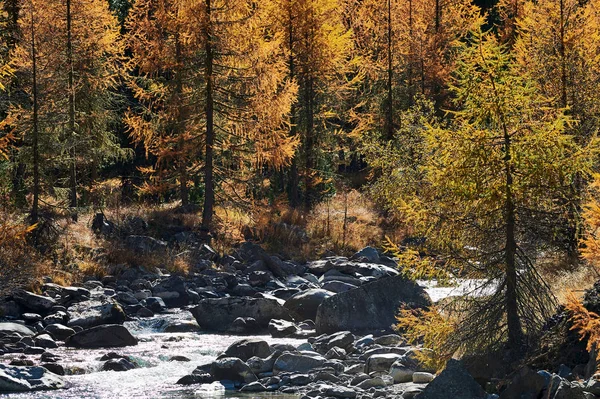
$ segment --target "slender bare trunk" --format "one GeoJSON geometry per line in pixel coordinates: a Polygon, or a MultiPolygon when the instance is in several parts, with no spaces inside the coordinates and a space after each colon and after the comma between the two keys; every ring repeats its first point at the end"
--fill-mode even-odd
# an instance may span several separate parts
{"type": "Polygon", "coordinates": [[[176,133],[178,136],[178,147],[179,157],[178,162],[179,184],[180,198],[183,207],[189,204],[189,198],[187,166],[187,159],[184,155],[185,145],[184,134],[185,121],[186,117],[183,102],[183,79],[182,74],[183,62],[181,52],[181,45],[178,34],[175,39],[176,59],[176,101],[178,109],[176,128],[176,133]]]}
{"type": "Polygon", "coordinates": [[[72,212],[72,216],[73,220],[77,221],[77,205],[78,207],[77,194],[76,153],[75,113],[75,98],[73,63],[72,32],[71,24],[72,20],[71,11],[71,0],[66,0],[67,38],[67,57],[68,79],[68,137],[70,158],[70,175],[69,179],[70,193],[70,205],[72,212]]]}
{"type": "Polygon", "coordinates": [[[215,137],[214,136],[214,110],[213,87],[213,51],[211,21],[211,0],[205,0],[206,12],[206,24],[204,28],[205,50],[205,61],[206,99],[205,109],[206,127],[205,160],[204,181],[205,179],[205,193],[202,222],[202,228],[207,233],[211,231],[214,208],[215,194],[213,170],[213,149],[215,137]]]}
{"type": "Polygon", "coordinates": [[[37,58],[35,34],[35,22],[33,5],[32,3],[30,12],[31,14],[31,24],[30,28],[31,40],[32,74],[33,111],[32,141],[33,153],[33,200],[31,212],[31,217],[32,223],[36,223],[39,218],[39,204],[40,186],[39,163],[39,133],[38,110],[38,97],[37,74],[37,58]]]}

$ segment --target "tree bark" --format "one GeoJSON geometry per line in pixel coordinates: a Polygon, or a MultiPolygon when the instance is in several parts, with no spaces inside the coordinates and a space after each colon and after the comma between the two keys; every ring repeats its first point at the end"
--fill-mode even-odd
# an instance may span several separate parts
{"type": "Polygon", "coordinates": [[[77,183],[76,160],[76,147],[75,120],[75,98],[73,63],[72,33],[71,24],[72,20],[71,11],[71,0],[66,0],[67,37],[67,57],[68,79],[68,137],[70,158],[70,175],[69,179],[70,193],[70,204],[73,220],[77,221],[77,208],[78,204],[77,197],[77,183]]]}
{"type": "Polygon", "coordinates": [[[181,52],[181,43],[177,34],[175,39],[176,59],[176,100],[178,111],[176,125],[176,133],[178,136],[178,149],[179,157],[178,161],[179,183],[180,198],[182,206],[185,206],[189,204],[188,176],[187,171],[187,159],[184,155],[185,143],[183,135],[186,116],[183,104],[183,81],[182,72],[183,64],[181,52]]]}
{"type": "Polygon", "coordinates": [[[206,24],[204,28],[205,50],[205,63],[206,97],[205,111],[206,125],[205,160],[204,176],[205,184],[205,193],[202,222],[202,228],[205,233],[211,232],[214,207],[215,195],[214,188],[213,163],[214,129],[214,110],[213,87],[213,52],[211,22],[211,0],[205,0],[206,12],[206,24]]]}
{"type": "Polygon", "coordinates": [[[39,134],[38,111],[38,98],[37,75],[37,55],[35,41],[35,19],[34,15],[33,4],[31,4],[31,24],[30,28],[31,40],[32,70],[32,83],[33,105],[32,147],[33,155],[33,200],[31,212],[31,219],[32,223],[37,223],[39,216],[39,203],[40,187],[39,164],[39,134]]]}

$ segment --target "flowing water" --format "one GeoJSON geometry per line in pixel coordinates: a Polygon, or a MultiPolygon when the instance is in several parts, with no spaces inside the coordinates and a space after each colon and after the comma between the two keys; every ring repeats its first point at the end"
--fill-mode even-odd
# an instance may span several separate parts
{"type": "MultiPolygon", "coordinates": [[[[0,395],[0,398],[23,399],[124,399],[159,398],[180,399],[203,398],[218,399],[236,397],[243,398],[288,399],[297,398],[293,395],[257,394],[245,395],[231,391],[226,391],[221,384],[181,386],[175,384],[178,379],[191,372],[199,365],[211,362],[232,343],[240,338],[239,336],[192,333],[161,333],[169,320],[191,320],[192,316],[186,311],[174,310],[173,313],[165,314],[152,318],[129,322],[124,324],[140,342],[137,346],[111,349],[74,349],[62,347],[50,351],[62,357],[60,364],[80,374],[64,376],[70,385],[68,389],[53,391],[0,395]],[[112,351],[129,356],[141,367],[130,371],[120,372],[100,370],[104,362],[99,360],[102,355],[112,351]],[[190,362],[168,361],[174,355],[188,357],[190,362]]],[[[298,345],[306,341],[295,339],[273,339],[269,336],[259,336],[270,343],[278,343],[298,345]]],[[[39,355],[30,357],[38,361],[39,355]]]]}
{"type": "MultiPolygon", "coordinates": [[[[243,394],[233,391],[226,391],[221,384],[181,386],[176,384],[177,379],[192,372],[197,366],[211,362],[232,343],[240,338],[239,336],[198,333],[164,333],[164,328],[169,322],[194,320],[189,312],[177,309],[152,318],[126,322],[125,326],[139,339],[138,346],[112,349],[75,349],[62,347],[50,350],[63,359],[58,363],[75,373],[64,377],[71,387],[63,390],[1,395],[0,398],[23,399],[140,399],[144,398],[193,399],[201,398],[210,399],[250,398],[271,399],[297,399],[296,395],[281,395],[264,393],[250,394],[243,394]],[[112,351],[131,357],[140,367],[136,369],[123,372],[101,371],[103,361],[99,360],[103,355],[112,351]],[[175,355],[190,358],[190,362],[168,361],[175,355]]],[[[479,282],[474,280],[464,280],[451,287],[439,286],[434,282],[419,282],[426,290],[434,302],[449,296],[480,293],[474,293],[479,282]]],[[[306,341],[295,339],[274,339],[269,336],[259,336],[271,344],[276,343],[298,345],[306,341]]],[[[39,356],[30,356],[34,363],[38,364],[39,356]]]]}

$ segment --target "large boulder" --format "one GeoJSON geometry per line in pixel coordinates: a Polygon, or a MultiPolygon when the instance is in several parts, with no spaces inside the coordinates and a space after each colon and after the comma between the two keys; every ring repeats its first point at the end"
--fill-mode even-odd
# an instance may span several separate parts
{"type": "Polygon", "coordinates": [[[0,364],[0,392],[21,392],[56,389],[64,388],[66,384],[61,378],[42,367],[28,367],[12,366],[0,364]]]}
{"type": "Polygon", "coordinates": [[[304,353],[300,354],[287,352],[277,358],[274,364],[273,369],[274,374],[286,372],[303,373],[307,373],[314,369],[322,367],[327,361],[327,359],[317,354],[308,354],[304,353]]]}
{"type": "Polygon", "coordinates": [[[240,359],[244,362],[253,357],[266,358],[272,353],[268,343],[263,340],[255,338],[248,338],[246,339],[238,340],[229,346],[224,353],[224,357],[235,357],[240,359]]]}
{"type": "Polygon", "coordinates": [[[461,362],[453,359],[448,361],[445,369],[416,397],[419,399],[445,399],[449,398],[458,399],[483,399],[487,397],[486,393],[478,383],[473,378],[463,366],[461,362]]]}
{"type": "Polygon", "coordinates": [[[231,357],[224,358],[218,359],[211,364],[210,373],[215,380],[228,380],[248,383],[256,381],[257,378],[248,365],[239,358],[231,357]]]}
{"type": "Polygon", "coordinates": [[[402,276],[395,276],[378,280],[349,291],[337,294],[324,300],[318,308],[316,319],[317,334],[332,333],[343,330],[358,331],[368,331],[390,329],[395,322],[396,313],[401,305],[406,305],[410,307],[425,307],[431,305],[431,300],[422,287],[402,276]]]}
{"type": "Polygon", "coordinates": [[[34,331],[28,327],[21,324],[9,322],[0,322],[0,333],[15,334],[22,336],[30,336],[34,335],[34,331]]]}
{"type": "Polygon", "coordinates": [[[46,296],[38,295],[28,291],[23,290],[19,290],[13,294],[13,299],[20,305],[29,310],[43,314],[49,312],[53,306],[57,305],[56,301],[52,298],[46,296]]]}
{"type": "MultiPolygon", "coordinates": [[[[185,285],[185,281],[183,277],[174,275],[167,278],[161,281],[152,287],[152,291],[154,295],[162,299],[167,306],[172,307],[180,307],[188,305],[190,301],[190,298],[185,285]]],[[[156,312],[157,310],[150,308],[156,312]]]]}
{"type": "Polygon", "coordinates": [[[527,397],[538,398],[545,386],[547,385],[544,377],[531,369],[527,367],[523,367],[512,380],[507,388],[500,394],[500,399],[505,399],[527,397]]]}
{"type": "Polygon", "coordinates": [[[68,323],[68,327],[78,326],[84,328],[88,328],[105,324],[121,324],[126,320],[126,316],[119,304],[111,300],[89,300],[87,301],[79,302],[69,307],[70,320],[68,323]]]}
{"type": "Polygon", "coordinates": [[[137,345],[137,340],[124,326],[114,324],[112,325],[106,325],[98,326],[85,330],[79,332],[67,338],[64,345],[68,346],[82,348],[120,347],[137,345]]]}
{"type": "Polygon", "coordinates": [[[317,314],[317,310],[320,304],[326,299],[334,295],[334,293],[323,289],[310,289],[294,295],[285,302],[284,306],[288,309],[301,320],[307,320],[305,319],[315,320],[317,314]]]}
{"type": "Polygon", "coordinates": [[[235,298],[230,297],[226,298],[216,298],[204,299],[196,306],[190,309],[191,313],[195,318],[202,329],[216,331],[224,331],[228,330],[235,319],[239,317],[250,317],[256,320],[258,327],[265,329],[271,319],[280,319],[291,320],[290,312],[275,299],[265,298],[235,298]]]}

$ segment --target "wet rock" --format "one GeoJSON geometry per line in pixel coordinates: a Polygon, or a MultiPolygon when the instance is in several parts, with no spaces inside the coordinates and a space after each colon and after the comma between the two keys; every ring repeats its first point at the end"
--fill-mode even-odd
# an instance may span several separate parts
{"type": "Polygon", "coordinates": [[[43,363],[45,364],[41,364],[41,367],[45,368],[52,373],[53,373],[60,376],[64,376],[65,374],[65,370],[63,366],[55,363],[43,363]]]}
{"type": "Polygon", "coordinates": [[[120,347],[137,345],[137,340],[124,326],[115,324],[113,325],[107,325],[97,326],[77,333],[71,336],[65,341],[65,345],[82,348],[120,347]]]}
{"type": "Polygon", "coordinates": [[[150,304],[146,298],[146,305],[153,311],[158,312],[164,309],[165,304],[169,307],[182,307],[188,305],[190,302],[190,298],[186,287],[185,280],[180,276],[171,276],[166,279],[161,281],[152,287],[152,292],[156,297],[160,297],[164,301],[161,305],[160,301],[159,304],[164,308],[160,310],[156,310],[152,307],[155,306],[151,300],[150,304]]]}
{"type": "Polygon", "coordinates": [[[177,384],[181,385],[204,384],[208,384],[213,382],[214,378],[208,373],[199,373],[197,374],[193,374],[187,375],[178,380],[177,384]]]}
{"type": "Polygon", "coordinates": [[[147,318],[152,317],[154,316],[154,312],[151,310],[145,307],[141,307],[136,313],[137,318],[138,317],[147,318]]]}
{"type": "Polygon", "coordinates": [[[449,398],[458,399],[484,399],[487,395],[481,387],[465,369],[461,362],[452,359],[448,361],[445,369],[421,392],[418,399],[445,399],[449,398]]]}
{"type": "Polygon", "coordinates": [[[169,333],[177,333],[196,332],[200,330],[200,326],[194,321],[175,321],[171,322],[165,327],[164,332],[169,333]]]}
{"type": "Polygon", "coordinates": [[[0,392],[20,392],[59,389],[63,388],[67,385],[61,378],[42,367],[30,367],[8,366],[0,363],[0,392]]]}
{"type": "Polygon", "coordinates": [[[105,362],[102,367],[102,371],[126,371],[131,370],[136,368],[136,365],[132,362],[125,358],[120,358],[118,359],[112,359],[105,362]]]}
{"type": "Polygon", "coordinates": [[[257,381],[255,381],[250,383],[243,386],[240,390],[240,392],[263,392],[267,390],[267,389],[264,385],[257,381]]]}
{"type": "Polygon", "coordinates": [[[9,322],[0,322],[0,333],[9,334],[17,334],[21,336],[30,336],[34,335],[34,331],[28,327],[21,324],[9,322]]]}
{"type": "Polygon", "coordinates": [[[217,331],[226,331],[237,317],[253,317],[261,328],[266,328],[271,319],[277,319],[292,320],[288,310],[281,305],[277,300],[265,298],[230,298],[208,299],[201,300],[199,304],[190,310],[202,329],[217,331]]]}
{"type": "Polygon", "coordinates": [[[165,311],[167,308],[167,306],[162,298],[158,297],[149,297],[145,299],[145,306],[153,312],[155,313],[159,313],[165,311]]]}
{"type": "Polygon", "coordinates": [[[185,362],[189,362],[192,360],[187,357],[179,355],[174,355],[176,356],[171,356],[168,361],[185,362]]]}
{"type": "Polygon", "coordinates": [[[214,361],[211,365],[210,373],[214,378],[216,380],[228,380],[248,383],[256,381],[257,378],[248,365],[239,358],[231,357],[225,357],[214,361]]]}
{"type": "Polygon", "coordinates": [[[359,331],[371,331],[377,329],[389,329],[396,323],[395,316],[398,308],[404,304],[414,308],[427,306],[431,304],[429,297],[423,288],[401,276],[395,276],[382,279],[362,286],[356,289],[335,295],[324,300],[318,308],[316,320],[317,333],[331,333],[342,330],[359,331]]]}
{"type": "Polygon", "coordinates": [[[57,348],[58,346],[52,337],[48,334],[41,334],[34,339],[35,346],[45,348],[57,348]]]}
{"type": "Polygon", "coordinates": [[[268,326],[268,330],[272,337],[276,338],[280,338],[287,337],[295,335],[298,331],[297,326],[292,322],[284,320],[273,319],[269,322],[268,326]]]}
{"type": "Polygon", "coordinates": [[[273,369],[274,374],[285,372],[307,373],[316,368],[322,367],[328,360],[317,354],[312,355],[306,354],[297,354],[287,352],[289,353],[284,353],[275,361],[273,369]]]}
{"type": "Polygon", "coordinates": [[[274,364],[277,359],[281,354],[281,352],[276,350],[272,354],[265,358],[259,357],[252,357],[247,360],[248,365],[254,373],[258,375],[264,373],[273,371],[274,364]]]}
{"type": "Polygon", "coordinates": [[[248,317],[237,317],[232,323],[229,332],[236,334],[255,334],[260,333],[261,329],[257,322],[254,318],[248,317]]]}
{"type": "Polygon", "coordinates": [[[18,290],[13,294],[13,298],[17,303],[25,308],[35,312],[46,314],[57,304],[54,299],[46,296],[38,295],[28,291],[22,290],[18,290]]]}
{"type": "Polygon", "coordinates": [[[241,359],[244,362],[253,357],[266,358],[271,355],[271,350],[268,343],[264,340],[253,338],[247,338],[235,342],[228,347],[224,353],[224,357],[233,357],[241,359]]]}
{"type": "Polygon", "coordinates": [[[70,321],[66,324],[70,327],[79,326],[83,328],[88,328],[105,324],[121,324],[126,320],[126,316],[120,305],[113,301],[103,301],[94,299],[77,303],[69,307],[70,321]]]}

